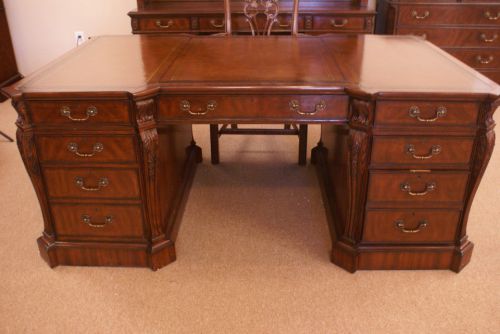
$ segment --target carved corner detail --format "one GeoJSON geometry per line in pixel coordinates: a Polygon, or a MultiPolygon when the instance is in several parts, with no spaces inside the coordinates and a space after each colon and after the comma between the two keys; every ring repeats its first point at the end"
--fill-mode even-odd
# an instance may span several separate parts
{"type": "Polygon", "coordinates": [[[350,124],[356,126],[367,127],[373,125],[374,114],[374,110],[372,102],[368,101],[353,99],[350,104],[350,124]]]}

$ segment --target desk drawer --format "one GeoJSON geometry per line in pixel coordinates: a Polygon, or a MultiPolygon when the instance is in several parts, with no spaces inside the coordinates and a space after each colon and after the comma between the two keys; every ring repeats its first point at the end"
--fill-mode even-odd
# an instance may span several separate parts
{"type": "Polygon", "coordinates": [[[148,32],[168,33],[177,32],[188,32],[191,30],[190,21],[190,17],[164,16],[157,16],[159,17],[145,18],[139,18],[138,23],[139,31],[148,32]]]}
{"type": "Polygon", "coordinates": [[[363,238],[364,242],[385,243],[431,243],[446,242],[450,243],[454,241],[460,216],[460,211],[444,210],[430,210],[368,210],[366,215],[364,227],[363,238]]]}
{"type": "Polygon", "coordinates": [[[211,121],[252,122],[263,122],[264,117],[266,123],[276,122],[305,120],[303,121],[326,120],[345,120],[347,116],[348,99],[344,96],[327,95],[255,96],[250,95],[238,96],[210,96],[201,95],[197,96],[178,96],[172,97],[164,96],[160,98],[159,107],[159,120],[174,120],[179,119],[202,123],[211,121]]]}
{"type": "Polygon", "coordinates": [[[66,101],[52,102],[32,101],[27,104],[34,124],[70,124],[76,126],[101,123],[130,123],[128,104],[126,101],[66,101]]]}
{"type": "Polygon", "coordinates": [[[368,201],[370,206],[375,207],[379,204],[391,204],[396,205],[401,204],[415,206],[420,206],[425,205],[426,207],[443,206],[452,206],[461,205],[463,201],[469,174],[468,172],[434,172],[381,171],[372,171],[370,177],[368,191],[368,201]]]}
{"type": "Polygon", "coordinates": [[[142,212],[140,205],[105,205],[95,204],[83,205],[61,204],[52,204],[51,209],[57,235],[61,238],[83,239],[88,238],[122,238],[144,239],[144,234],[142,212]]]}
{"type": "Polygon", "coordinates": [[[404,165],[427,166],[428,167],[437,164],[443,164],[467,166],[470,160],[474,138],[461,138],[430,136],[404,136],[399,137],[385,136],[374,136],[372,155],[371,161],[372,165],[386,165],[396,167],[399,165],[404,165]]]}
{"type": "Polygon", "coordinates": [[[438,27],[434,28],[398,28],[397,35],[413,35],[422,37],[440,47],[482,47],[486,48],[495,47],[500,47],[500,28],[459,28],[455,27],[451,28],[446,27],[438,27]]]}
{"type": "Polygon", "coordinates": [[[466,6],[462,4],[446,5],[401,5],[399,12],[399,25],[416,25],[420,26],[425,25],[487,25],[500,26],[500,6],[490,5],[482,5],[466,6]]]}
{"type": "Polygon", "coordinates": [[[377,104],[375,123],[379,125],[397,125],[397,124],[423,127],[436,126],[476,126],[479,107],[477,103],[471,102],[437,102],[415,101],[380,101],[377,104]]]}
{"type": "Polygon", "coordinates": [[[132,163],[136,162],[135,138],[131,136],[38,136],[36,141],[41,162],[67,162],[72,163],[76,162],[91,163],[132,163]]]}
{"type": "Polygon", "coordinates": [[[474,68],[478,69],[489,68],[493,69],[500,68],[500,49],[446,49],[447,52],[459,59],[468,65],[474,68]]]}
{"type": "Polygon", "coordinates": [[[367,27],[366,18],[357,16],[329,15],[322,16],[318,15],[313,17],[313,30],[321,30],[335,32],[341,31],[345,31],[364,32],[367,27]]]}
{"type": "Polygon", "coordinates": [[[136,199],[140,197],[139,182],[137,170],[133,169],[117,169],[95,168],[44,168],[44,174],[48,190],[48,194],[52,198],[70,197],[71,198],[108,198],[112,199],[117,198],[131,198],[136,199]]]}

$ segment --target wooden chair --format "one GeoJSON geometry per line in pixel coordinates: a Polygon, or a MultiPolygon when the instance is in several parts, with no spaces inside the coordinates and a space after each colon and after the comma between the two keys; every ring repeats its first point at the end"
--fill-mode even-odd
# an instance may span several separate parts
{"type": "MultiPolygon", "coordinates": [[[[219,164],[219,138],[223,135],[289,135],[298,136],[299,140],[299,165],[305,165],[307,158],[307,138],[308,126],[305,124],[298,125],[294,124],[285,124],[283,129],[241,128],[236,124],[210,124],[211,153],[211,158],[212,164],[219,164]]],[[[245,0],[244,5],[244,14],[251,30],[252,36],[267,36],[271,35],[274,24],[278,21],[279,9],[279,0],[245,0]],[[263,26],[261,18],[265,18],[263,26]]],[[[230,0],[224,0],[226,33],[229,37],[232,33],[231,26],[231,17],[230,0]]],[[[292,36],[298,35],[298,0],[294,0],[292,19],[292,36]]]]}

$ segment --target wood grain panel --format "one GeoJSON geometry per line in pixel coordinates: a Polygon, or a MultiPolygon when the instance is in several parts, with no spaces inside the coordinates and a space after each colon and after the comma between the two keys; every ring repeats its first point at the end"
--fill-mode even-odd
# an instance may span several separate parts
{"type": "Polygon", "coordinates": [[[444,242],[451,243],[455,240],[457,228],[460,216],[460,211],[442,210],[368,210],[366,215],[363,234],[363,241],[368,242],[382,243],[386,242],[393,243],[429,243],[444,242]],[[408,233],[403,232],[398,226],[401,222],[406,230],[418,230],[418,232],[408,233]]]}
{"type": "Polygon", "coordinates": [[[120,238],[135,239],[144,239],[144,233],[142,211],[141,206],[133,205],[103,205],[99,204],[85,205],[74,205],[52,204],[51,209],[55,224],[56,234],[60,237],[67,237],[73,240],[81,240],[87,238],[109,238],[116,239],[120,238]],[[90,221],[86,222],[84,217],[87,217],[90,221]],[[107,217],[110,220],[106,221],[107,217]]]}
{"type": "Polygon", "coordinates": [[[138,174],[137,176],[137,170],[133,169],[79,168],[44,168],[44,173],[47,185],[48,194],[52,198],[62,198],[66,197],[73,198],[140,198],[138,174]],[[83,181],[83,186],[92,189],[100,189],[93,191],[86,191],[75,181],[80,177],[83,181]],[[107,179],[107,185],[103,186],[99,186],[99,181],[103,179],[107,179]]]}

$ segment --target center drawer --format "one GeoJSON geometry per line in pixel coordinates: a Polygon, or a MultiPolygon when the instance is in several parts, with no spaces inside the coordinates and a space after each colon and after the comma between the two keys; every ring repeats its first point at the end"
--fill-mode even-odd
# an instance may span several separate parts
{"type": "Polygon", "coordinates": [[[235,96],[199,95],[197,96],[162,96],[159,101],[159,121],[178,120],[189,120],[196,123],[218,122],[222,123],[227,122],[235,123],[248,122],[262,123],[262,119],[266,119],[267,123],[277,122],[278,123],[290,121],[320,121],[347,120],[348,98],[342,95],[280,95],[260,96],[245,95],[235,96]]]}
{"type": "Polygon", "coordinates": [[[449,171],[445,172],[439,171],[370,171],[368,191],[368,203],[369,207],[397,207],[401,206],[414,207],[460,207],[462,206],[469,173],[464,171],[449,171]]]}
{"type": "Polygon", "coordinates": [[[49,197],[54,198],[62,198],[66,197],[75,198],[84,198],[137,199],[140,197],[138,173],[135,169],[88,168],[46,168],[43,169],[48,191],[49,197]]]}
{"type": "Polygon", "coordinates": [[[96,238],[129,238],[140,239],[144,238],[144,234],[142,212],[140,205],[115,205],[87,204],[83,205],[63,204],[52,204],[51,209],[56,232],[58,237],[75,239],[96,238]]]}
{"type": "Polygon", "coordinates": [[[68,162],[72,163],[81,162],[86,163],[90,162],[111,163],[134,163],[136,160],[136,152],[135,148],[134,137],[130,136],[101,136],[97,135],[79,136],[60,136],[42,135],[37,137],[36,141],[41,162],[68,162]]]}
{"type": "Polygon", "coordinates": [[[362,32],[366,30],[367,26],[365,17],[350,16],[336,15],[315,15],[313,18],[313,30],[321,30],[334,32],[339,31],[353,31],[362,32]]]}

